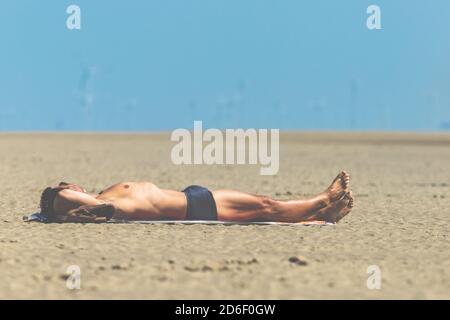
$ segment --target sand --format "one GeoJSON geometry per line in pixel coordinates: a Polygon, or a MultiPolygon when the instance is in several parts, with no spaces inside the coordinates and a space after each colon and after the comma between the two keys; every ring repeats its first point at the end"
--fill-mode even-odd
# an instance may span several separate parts
{"type": "Polygon", "coordinates": [[[125,134],[0,134],[0,298],[86,299],[117,298],[144,299],[304,299],[382,299],[450,299],[450,245],[449,241],[450,193],[450,135],[309,133],[286,133],[281,136],[280,172],[275,176],[259,176],[259,166],[174,166],[170,160],[171,143],[168,134],[139,135],[125,134]],[[351,173],[356,205],[352,213],[336,226],[255,226],[56,224],[23,223],[21,216],[36,211],[42,188],[62,181],[77,182],[93,192],[120,181],[149,180],[165,188],[179,189],[193,183],[215,188],[231,187],[284,199],[303,198],[323,190],[341,168],[351,173]],[[69,290],[66,286],[66,270],[71,264],[81,267],[81,290],[69,290]],[[367,267],[376,264],[381,270],[381,290],[367,289],[367,267]]]}

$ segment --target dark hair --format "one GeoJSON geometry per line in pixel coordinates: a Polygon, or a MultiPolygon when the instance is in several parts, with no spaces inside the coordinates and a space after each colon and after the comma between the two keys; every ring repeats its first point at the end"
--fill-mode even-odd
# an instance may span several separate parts
{"type": "Polygon", "coordinates": [[[54,206],[53,208],[54,201],[58,193],[58,192],[62,189],[57,187],[55,188],[48,187],[42,192],[41,196],[40,203],[41,214],[45,215],[49,220],[52,220],[55,216],[54,206]]]}
{"type": "Polygon", "coordinates": [[[64,189],[68,189],[70,186],[70,184],[66,182],[60,182],[57,187],[48,187],[42,192],[40,202],[41,214],[46,216],[48,220],[52,220],[56,215],[53,204],[58,192],[64,189]]]}

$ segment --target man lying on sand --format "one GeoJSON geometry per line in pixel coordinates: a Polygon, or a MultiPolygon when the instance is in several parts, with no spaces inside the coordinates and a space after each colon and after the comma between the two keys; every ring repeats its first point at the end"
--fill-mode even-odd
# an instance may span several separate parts
{"type": "Polygon", "coordinates": [[[149,182],[125,182],[114,185],[97,194],[90,194],[78,185],[61,182],[57,187],[45,189],[41,196],[40,206],[42,215],[49,222],[105,222],[112,218],[130,220],[212,220],[242,222],[255,222],[262,221],[295,223],[316,221],[336,223],[349,213],[353,206],[353,200],[352,193],[349,189],[350,178],[346,172],[341,172],[325,191],[310,199],[281,201],[264,196],[254,195],[232,190],[219,190],[211,191],[199,186],[189,186],[181,192],[172,190],[161,189],[149,182]]]}

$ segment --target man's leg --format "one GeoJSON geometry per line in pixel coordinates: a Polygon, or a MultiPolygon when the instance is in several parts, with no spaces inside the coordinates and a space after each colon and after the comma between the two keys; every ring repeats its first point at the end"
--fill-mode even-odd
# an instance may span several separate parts
{"type": "MultiPolygon", "coordinates": [[[[233,190],[217,190],[212,192],[216,203],[218,214],[218,219],[224,221],[265,221],[288,222],[297,222],[315,220],[322,216],[318,213],[333,204],[336,207],[336,202],[342,200],[348,192],[349,182],[349,177],[347,173],[341,172],[324,192],[311,199],[305,200],[293,200],[285,201],[275,200],[268,197],[249,194],[233,190]]],[[[342,209],[348,202],[340,203],[336,209],[342,209]]]]}

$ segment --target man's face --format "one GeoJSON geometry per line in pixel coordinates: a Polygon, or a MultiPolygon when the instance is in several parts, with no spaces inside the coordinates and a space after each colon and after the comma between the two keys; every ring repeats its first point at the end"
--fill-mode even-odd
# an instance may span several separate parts
{"type": "Polygon", "coordinates": [[[60,182],[58,186],[59,187],[61,187],[65,189],[69,189],[75,191],[86,193],[86,190],[80,186],[79,186],[75,184],[63,182],[60,182]]]}

